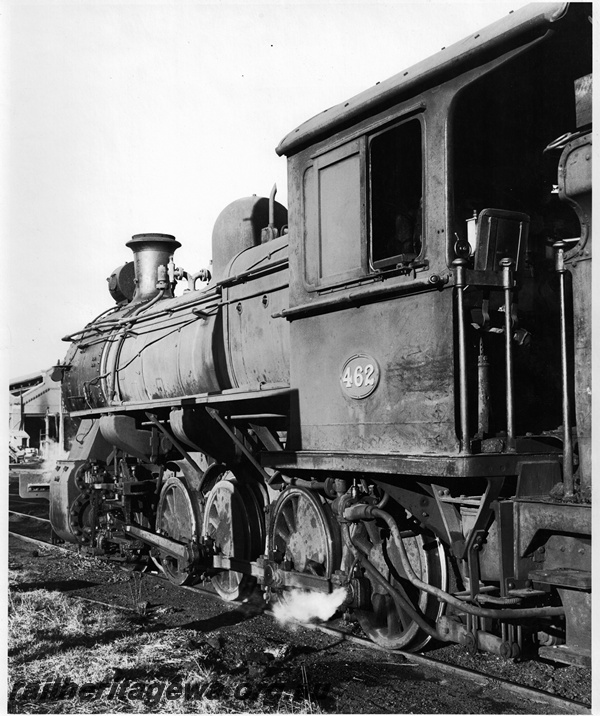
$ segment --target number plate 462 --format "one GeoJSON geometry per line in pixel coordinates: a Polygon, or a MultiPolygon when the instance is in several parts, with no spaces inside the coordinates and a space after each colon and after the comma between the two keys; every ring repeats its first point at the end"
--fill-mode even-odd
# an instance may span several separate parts
{"type": "Polygon", "coordinates": [[[349,397],[356,399],[361,399],[370,395],[376,388],[378,384],[380,375],[379,367],[374,358],[365,354],[357,354],[348,359],[345,363],[341,372],[340,383],[343,390],[349,397]]]}

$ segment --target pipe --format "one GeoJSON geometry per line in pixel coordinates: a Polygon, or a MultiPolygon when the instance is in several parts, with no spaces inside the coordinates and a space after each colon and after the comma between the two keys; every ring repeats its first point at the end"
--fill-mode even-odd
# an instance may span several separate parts
{"type": "Polygon", "coordinates": [[[211,272],[207,269],[200,269],[199,271],[193,274],[186,273],[186,277],[188,282],[188,290],[192,291],[196,291],[195,285],[198,280],[200,280],[203,282],[207,282],[211,280],[211,272]]]}
{"type": "Polygon", "coordinates": [[[271,191],[269,199],[269,221],[268,226],[271,231],[273,231],[275,227],[274,216],[274,209],[275,197],[277,193],[277,186],[275,182],[271,191]]]}
{"type": "Polygon", "coordinates": [[[490,406],[489,360],[484,351],[482,338],[480,338],[479,345],[478,370],[478,438],[483,439],[489,434],[490,406]]]}
{"type": "Polygon", "coordinates": [[[561,375],[562,389],[563,446],[563,475],[564,497],[572,498],[574,494],[573,461],[573,446],[570,422],[571,408],[568,387],[568,362],[566,327],[567,320],[566,315],[566,299],[564,254],[565,242],[559,241],[552,245],[556,252],[556,268],[559,278],[560,320],[561,375]]]}
{"type": "Polygon", "coordinates": [[[469,438],[468,417],[467,365],[466,348],[466,332],[464,312],[464,300],[463,293],[465,289],[465,279],[464,274],[467,261],[463,258],[457,258],[451,263],[455,269],[455,283],[457,291],[458,348],[460,424],[461,442],[461,454],[471,454],[469,438]]]}
{"type": "MultiPolygon", "coordinates": [[[[102,321],[95,325],[88,324],[85,328],[61,338],[61,340],[66,342],[70,341],[73,342],[78,336],[82,336],[80,346],[85,347],[96,344],[94,342],[105,340],[104,336],[95,336],[91,342],[82,344],[86,333],[94,332],[98,334],[116,329],[123,325],[136,323],[145,320],[152,320],[166,315],[170,316],[176,313],[204,303],[211,303],[212,300],[218,299],[220,292],[218,288],[211,291],[207,290],[203,291],[199,299],[176,305],[171,305],[167,308],[154,312],[151,316],[142,315],[138,315],[117,319],[113,319],[102,321]]],[[[208,309],[218,308],[222,303],[210,305],[208,309]]],[[[150,304],[144,304],[143,308],[147,309],[150,304]]]]}
{"type": "Polygon", "coordinates": [[[388,502],[390,498],[390,493],[388,492],[384,492],[382,499],[374,506],[378,508],[378,509],[382,509],[388,502]]]}
{"type": "Polygon", "coordinates": [[[310,490],[314,491],[321,490],[325,489],[324,483],[320,482],[307,480],[299,478],[292,477],[281,475],[282,480],[288,485],[299,487],[310,490]]]}
{"type": "Polygon", "coordinates": [[[361,565],[373,580],[378,583],[411,618],[424,631],[430,636],[438,641],[444,638],[430,625],[420,613],[416,610],[412,604],[408,601],[390,584],[370,561],[367,556],[352,540],[349,529],[349,523],[342,523],[341,527],[344,540],[348,548],[361,565]]]}
{"type": "Polygon", "coordinates": [[[329,296],[284,309],[278,313],[273,315],[273,318],[281,317],[291,321],[314,315],[332,312],[355,306],[364,305],[380,300],[408,294],[414,295],[421,292],[440,291],[448,281],[446,275],[440,276],[440,280],[432,281],[433,276],[427,274],[424,278],[417,278],[407,283],[393,283],[389,285],[378,281],[375,285],[361,287],[360,290],[352,291],[346,294],[329,296]]]}
{"type": "Polygon", "coordinates": [[[505,597],[501,597],[485,594],[486,595],[478,594],[474,597],[478,601],[483,601],[497,604],[505,606],[516,605],[522,601],[520,597],[515,597],[509,598],[505,597]]]}
{"type": "Polygon", "coordinates": [[[509,448],[514,446],[514,399],[513,388],[514,380],[513,375],[514,371],[513,366],[512,339],[512,294],[513,282],[511,269],[513,262],[511,258],[503,258],[500,262],[502,269],[504,294],[505,352],[506,374],[506,408],[507,430],[507,441],[509,448]]]}
{"type": "Polygon", "coordinates": [[[407,578],[413,585],[464,612],[475,616],[499,619],[533,618],[540,617],[563,616],[565,612],[563,607],[545,607],[514,609],[487,609],[469,604],[459,599],[439,588],[422,581],[415,573],[406,553],[400,533],[395,521],[389,513],[372,506],[361,504],[356,504],[345,509],[343,515],[344,519],[353,521],[375,517],[383,520],[387,525],[397,545],[402,564],[407,578]]]}

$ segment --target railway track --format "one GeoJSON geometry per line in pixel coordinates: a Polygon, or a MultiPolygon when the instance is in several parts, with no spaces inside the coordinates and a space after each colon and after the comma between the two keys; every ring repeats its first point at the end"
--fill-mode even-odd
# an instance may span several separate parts
{"type": "Polygon", "coordinates": [[[27,513],[24,513],[8,509],[8,513],[19,517],[31,519],[46,523],[50,526],[50,520],[46,518],[41,517],[27,513]]]}
{"type": "MultiPolygon", "coordinates": [[[[394,655],[400,655],[410,663],[423,667],[431,668],[451,678],[458,678],[483,687],[494,686],[521,698],[544,704],[554,711],[578,714],[592,713],[586,704],[561,697],[536,688],[521,685],[480,671],[446,663],[425,655],[401,651],[394,651],[394,655]]],[[[313,623],[297,623],[304,628],[320,632],[367,649],[386,652],[387,650],[369,640],[333,626],[313,623]]],[[[76,552],[77,547],[52,544],[51,542],[23,535],[9,530],[9,534],[15,538],[36,546],[72,553],[76,552]]],[[[210,589],[200,585],[190,586],[181,585],[178,589],[188,591],[222,603],[222,598],[210,589]]],[[[133,612],[137,611],[132,607],[123,607],[107,602],[74,595],[68,595],[73,599],[133,612]]],[[[12,510],[8,512],[24,520],[29,519],[44,523],[51,524],[48,519],[12,510]]],[[[159,573],[150,573],[148,576],[173,586],[165,576],[159,573]]],[[[273,613],[267,609],[263,613],[274,618],[273,613]]]]}

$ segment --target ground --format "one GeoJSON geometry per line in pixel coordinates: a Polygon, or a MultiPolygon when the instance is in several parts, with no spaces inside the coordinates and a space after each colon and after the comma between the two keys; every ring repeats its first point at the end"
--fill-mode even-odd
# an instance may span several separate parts
{"type": "MultiPolygon", "coordinates": [[[[107,713],[273,712],[350,713],[549,713],[547,705],[516,697],[484,677],[468,682],[406,660],[403,656],[375,650],[309,629],[282,627],[265,612],[261,598],[242,604],[226,604],[188,590],[178,589],[150,574],[127,572],[93,559],[27,544],[10,538],[9,692],[13,694],[8,711],[24,713],[107,713]],[[120,608],[108,608],[84,599],[110,603],[120,608]]],[[[572,698],[590,691],[583,672],[571,672],[572,698]],[[572,673],[581,673],[582,683],[576,684],[572,673]]],[[[549,671],[544,667],[535,686],[547,686],[549,671]]],[[[562,670],[551,667],[551,672],[560,682],[562,670]]],[[[495,657],[480,656],[493,665],[495,657]]]]}

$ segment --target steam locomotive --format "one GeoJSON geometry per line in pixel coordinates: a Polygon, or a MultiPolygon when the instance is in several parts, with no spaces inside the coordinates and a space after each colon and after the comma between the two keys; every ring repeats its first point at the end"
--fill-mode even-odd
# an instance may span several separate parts
{"type": "MultiPolygon", "coordinates": [[[[591,550],[591,4],[535,3],[304,123],[284,138],[276,149],[288,162],[289,212],[271,196],[241,198],[225,208],[215,222],[212,269],[189,274],[172,259],[179,242],[169,234],[140,234],[128,241],[134,257],[107,279],[114,306],[73,335],[65,362],[55,366],[66,408],[79,426],[69,453],[44,487],[55,537],[129,566],[156,564],[174,584],[209,582],[224,600],[242,600],[260,589],[268,602],[290,588],[328,593],[343,586],[346,597],[341,609],[352,612],[372,641],[391,649],[420,650],[431,640],[454,642],[511,658],[536,651],[545,658],[572,664],[590,663],[591,550]]],[[[24,478],[22,495],[35,489],[24,478]]]]}

